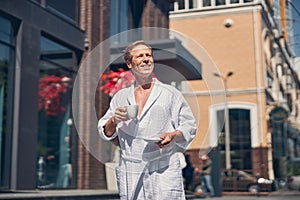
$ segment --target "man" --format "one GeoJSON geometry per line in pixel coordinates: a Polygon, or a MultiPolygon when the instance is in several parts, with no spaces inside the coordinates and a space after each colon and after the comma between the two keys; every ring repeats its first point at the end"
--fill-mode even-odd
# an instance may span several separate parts
{"type": "Polygon", "coordinates": [[[203,155],[201,158],[202,162],[203,160],[202,172],[202,176],[201,183],[204,189],[204,194],[206,197],[207,193],[207,189],[208,189],[210,193],[210,197],[214,197],[215,195],[214,188],[212,184],[211,176],[212,162],[208,155],[203,155]]]}
{"type": "Polygon", "coordinates": [[[124,54],[124,60],[135,78],[135,82],[128,88],[123,89],[116,93],[112,99],[108,110],[104,116],[98,121],[98,129],[101,137],[105,140],[111,140],[118,136],[119,143],[121,150],[121,157],[119,165],[116,169],[117,180],[120,197],[122,199],[150,199],[154,200],[173,199],[185,199],[180,163],[177,152],[179,150],[183,151],[187,147],[194,137],[196,130],[196,123],[192,113],[187,103],[181,93],[173,87],[162,83],[152,77],[154,66],[151,47],[143,41],[136,41],[127,47],[124,54]],[[129,119],[125,108],[129,105],[138,105],[139,109],[138,114],[136,119],[129,119]]]}

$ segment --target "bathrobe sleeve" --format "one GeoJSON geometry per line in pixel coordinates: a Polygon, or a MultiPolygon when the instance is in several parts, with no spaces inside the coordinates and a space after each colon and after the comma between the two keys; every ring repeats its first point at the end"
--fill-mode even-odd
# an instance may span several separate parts
{"type": "Polygon", "coordinates": [[[184,140],[178,141],[177,140],[177,144],[179,148],[185,150],[189,145],[192,141],[195,136],[197,128],[197,126],[196,121],[192,112],[189,105],[183,96],[182,93],[177,90],[174,91],[175,98],[178,101],[173,101],[173,111],[172,113],[174,121],[173,121],[175,129],[180,131],[183,135],[184,140]]]}
{"type": "Polygon", "coordinates": [[[100,137],[106,141],[109,141],[114,139],[117,135],[117,130],[111,137],[107,137],[104,132],[104,126],[111,117],[113,116],[116,109],[118,107],[124,106],[125,105],[121,105],[120,102],[124,102],[125,101],[127,96],[126,93],[128,92],[126,87],[125,89],[121,90],[113,96],[113,97],[110,103],[110,107],[109,108],[105,114],[98,122],[98,131],[100,135],[100,137]]]}

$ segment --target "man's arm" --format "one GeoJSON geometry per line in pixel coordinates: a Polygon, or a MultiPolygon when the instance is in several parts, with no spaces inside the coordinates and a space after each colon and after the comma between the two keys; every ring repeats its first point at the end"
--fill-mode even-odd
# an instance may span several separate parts
{"type": "Polygon", "coordinates": [[[114,117],[115,116],[111,117],[108,121],[103,127],[104,134],[108,137],[110,137],[114,134],[116,130],[117,124],[115,121],[114,117]]]}

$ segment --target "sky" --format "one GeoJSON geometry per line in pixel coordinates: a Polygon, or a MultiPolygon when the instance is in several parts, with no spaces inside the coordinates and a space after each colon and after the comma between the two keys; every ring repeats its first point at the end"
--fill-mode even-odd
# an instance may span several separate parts
{"type": "Polygon", "coordinates": [[[296,7],[294,8],[292,7],[292,16],[294,21],[293,25],[294,33],[294,45],[293,45],[295,53],[296,58],[294,62],[294,69],[297,73],[299,78],[300,78],[300,0],[292,0],[292,4],[296,7]]]}
{"type": "Polygon", "coordinates": [[[293,48],[294,46],[295,53],[297,57],[300,57],[300,0],[292,0],[292,4],[295,6],[298,11],[298,14],[296,10],[292,6],[292,13],[294,22],[293,26],[294,24],[294,43],[293,48]]]}

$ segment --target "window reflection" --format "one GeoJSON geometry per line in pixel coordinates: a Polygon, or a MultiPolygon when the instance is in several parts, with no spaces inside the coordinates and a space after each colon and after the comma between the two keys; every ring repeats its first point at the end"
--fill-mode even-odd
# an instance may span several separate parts
{"type": "Polygon", "coordinates": [[[68,20],[72,22],[79,22],[80,2],[80,0],[63,0],[65,1],[57,0],[33,0],[37,3],[49,10],[53,13],[68,20]]]}
{"type": "Polygon", "coordinates": [[[9,173],[10,165],[9,167],[10,159],[10,140],[11,135],[9,134],[11,127],[12,109],[11,108],[12,104],[13,78],[14,67],[13,63],[14,49],[14,42],[15,34],[12,22],[4,17],[0,16],[0,188],[9,188],[9,173]]]}
{"type": "Polygon", "coordinates": [[[72,166],[70,149],[72,146],[72,136],[71,132],[72,122],[70,111],[71,107],[71,92],[73,68],[75,64],[74,52],[66,47],[46,37],[42,37],[41,42],[40,78],[39,85],[39,111],[38,146],[37,169],[37,188],[66,188],[71,186],[72,176],[72,166]]]}

